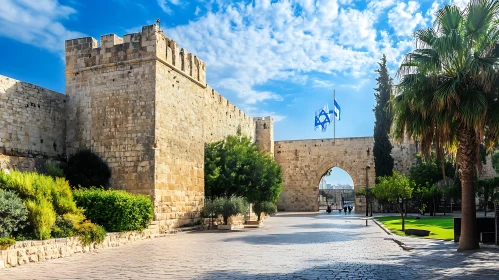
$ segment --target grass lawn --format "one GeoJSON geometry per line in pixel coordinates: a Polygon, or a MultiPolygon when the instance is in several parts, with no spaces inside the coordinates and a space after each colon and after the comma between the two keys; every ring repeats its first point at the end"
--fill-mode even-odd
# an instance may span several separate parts
{"type": "MultiPolygon", "coordinates": [[[[453,240],[453,217],[446,216],[438,217],[423,216],[423,218],[418,220],[414,217],[406,217],[405,222],[405,229],[414,229],[429,230],[430,232],[429,238],[449,240],[453,240]]],[[[401,231],[401,225],[402,221],[400,216],[391,216],[387,217],[376,217],[377,220],[381,222],[391,231],[399,235],[405,235],[405,233],[401,231]]]]}

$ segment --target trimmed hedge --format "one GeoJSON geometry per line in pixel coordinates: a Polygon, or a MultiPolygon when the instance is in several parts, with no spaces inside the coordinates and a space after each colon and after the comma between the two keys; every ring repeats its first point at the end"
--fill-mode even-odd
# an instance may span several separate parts
{"type": "Polygon", "coordinates": [[[141,230],[145,229],[153,218],[153,205],[149,197],[145,195],[136,194],[132,194],[125,191],[115,190],[105,190],[94,188],[89,189],[84,189],[76,190],[73,194],[78,207],[82,207],[85,211],[85,216],[93,222],[103,226],[109,232],[119,232],[135,230],[141,230]]]}

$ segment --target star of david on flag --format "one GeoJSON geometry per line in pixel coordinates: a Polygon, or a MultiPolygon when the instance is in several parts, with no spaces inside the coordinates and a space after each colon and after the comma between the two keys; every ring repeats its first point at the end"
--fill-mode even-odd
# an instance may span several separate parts
{"type": "Polygon", "coordinates": [[[322,132],[325,132],[327,129],[328,124],[332,123],[329,117],[329,112],[328,105],[326,105],[321,109],[317,110],[315,114],[315,130],[321,128],[322,132]]]}

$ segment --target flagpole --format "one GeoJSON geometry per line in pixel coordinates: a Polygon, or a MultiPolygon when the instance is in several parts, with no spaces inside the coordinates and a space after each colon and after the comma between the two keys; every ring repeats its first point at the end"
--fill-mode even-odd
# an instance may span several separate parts
{"type": "Polygon", "coordinates": [[[333,119],[333,144],[335,144],[335,131],[336,127],[335,122],[336,119],[335,114],[335,89],[333,89],[333,117],[334,121],[333,119]]]}

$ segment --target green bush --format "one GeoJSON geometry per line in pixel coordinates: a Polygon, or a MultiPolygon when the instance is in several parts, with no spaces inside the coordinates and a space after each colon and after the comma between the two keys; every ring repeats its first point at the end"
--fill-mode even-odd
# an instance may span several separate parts
{"type": "Polygon", "coordinates": [[[109,232],[118,232],[134,230],[141,230],[145,229],[153,218],[153,205],[149,197],[144,195],[136,195],[124,191],[112,190],[105,190],[93,188],[89,189],[82,189],[74,191],[74,196],[78,207],[85,209],[85,216],[93,222],[101,225],[109,232]]]}
{"type": "Polygon", "coordinates": [[[213,203],[214,213],[223,217],[224,224],[227,225],[228,223],[228,217],[246,213],[248,205],[245,199],[241,197],[236,197],[234,196],[229,198],[223,197],[214,198],[213,203]]]}
{"type": "Polygon", "coordinates": [[[52,237],[58,238],[71,237],[77,234],[76,228],[85,221],[86,217],[84,216],[83,211],[80,213],[67,213],[63,215],[57,215],[55,223],[52,229],[52,237]]]}
{"type": "Polygon", "coordinates": [[[80,238],[80,240],[83,246],[86,246],[91,244],[92,243],[96,243],[98,244],[103,242],[106,236],[106,232],[104,228],[88,221],[81,224],[76,227],[76,233],[80,238]]]}
{"type": "Polygon", "coordinates": [[[11,238],[4,237],[0,237],[0,249],[3,250],[7,248],[15,243],[15,240],[11,238]]]}
{"type": "Polygon", "coordinates": [[[51,229],[54,224],[56,220],[56,214],[54,209],[52,205],[49,201],[45,200],[33,201],[35,200],[27,200],[26,205],[29,211],[29,218],[30,224],[33,228],[32,229],[36,237],[42,240],[49,239],[51,236],[51,229]]]}
{"type": "Polygon", "coordinates": [[[66,176],[71,186],[76,187],[88,188],[93,187],[107,187],[111,176],[111,170],[105,161],[101,159],[98,155],[87,149],[88,150],[82,150],[70,156],[67,163],[66,172],[66,176]]]}
{"type": "Polygon", "coordinates": [[[10,237],[14,233],[20,230],[25,226],[28,215],[28,211],[26,207],[23,203],[21,199],[15,192],[7,190],[0,189],[0,237],[10,237]]]}
{"type": "Polygon", "coordinates": [[[28,211],[28,218],[29,226],[26,227],[22,233],[24,239],[33,237],[41,239],[47,239],[51,237],[51,233],[55,223],[57,215],[63,215],[67,213],[77,213],[81,212],[77,208],[68,182],[62,178],[54,178],[36,173],[25,173],[14,171],[7,173],[0,171],[0,189],[10,190],[16,192],[22,200],[28,211]]]}
{"type": "Polygon", "coordinates": [[[257,214],[259,222],[261,219],[261,214],[264,213],[269,214],[267,215],[272,215],[276,213],[277,213],[277,207],[275,203],[268,201],[265,201],[261,202],[257,202],[253,205],[253,209],[256,214],[257,214]]]}
{"type": "Polygon", "coordinates": [[[50,160],[46,162],[45,166],[46,170],[46,174],[50,176],[55,178],[58,177],[64,178],[64,170],[61,168],[59,166],[56,162],[50,160]]]}

